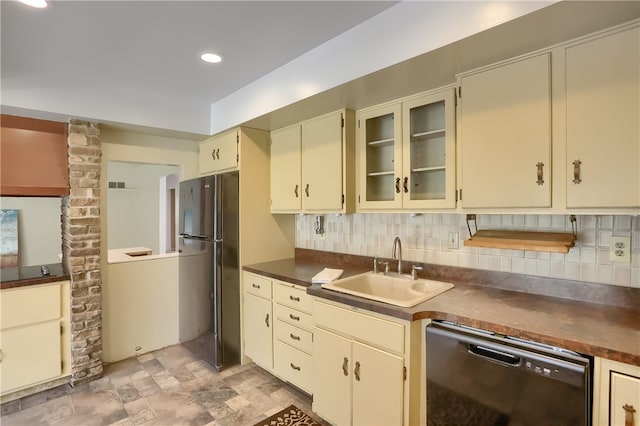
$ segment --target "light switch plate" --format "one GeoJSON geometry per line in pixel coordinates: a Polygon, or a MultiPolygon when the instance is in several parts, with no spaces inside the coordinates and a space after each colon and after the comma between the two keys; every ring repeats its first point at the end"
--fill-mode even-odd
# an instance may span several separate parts
{"type": "Polygon", "coordinates": [[[458,232],[450,231],[448,235],[448,248],[451,249],[458,249],[459,247],[459,234],[458,232]]]}
{"type": "Polygon", "coordinates": [[[631,241],[630,237],[625,237],[611,236],[609,244],[610,252],[610,260],[613,262],[617,262],[630,263],[630,255],[631,247],[630,245],[631,241]]]}

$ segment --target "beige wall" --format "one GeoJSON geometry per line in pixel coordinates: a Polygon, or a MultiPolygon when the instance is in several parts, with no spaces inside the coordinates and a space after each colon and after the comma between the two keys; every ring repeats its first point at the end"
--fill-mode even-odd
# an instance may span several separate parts
{"type": "MultiPolygon", "coordinates": [[[[320,239],[313,232],[314,215],[296,216],[296,247],[370,256],[391,257],[392,242],[395,235],[401,237],[404,260],[411,261],[551,277],[640,288],[640,216],[602,216],[586,215],[577,217],[578,232],[577,245],[566,254],[465,247],[462,242],[469,237],[464,214],[422,214],[413,216],[409,214],[355,214],[341,216],[325,215],[325,239],[320,239]],[[631,263],[612,263],[609,259],[608,237],[612,236],[631,236],[631,263]],[[459,236],[459,248],[448,249],[448,232],[457,232],[459,236]]],[[[478,229],[504,229],[553,232],[571,232],[568,215],[488,215],[478,215],[478,229]]]]}

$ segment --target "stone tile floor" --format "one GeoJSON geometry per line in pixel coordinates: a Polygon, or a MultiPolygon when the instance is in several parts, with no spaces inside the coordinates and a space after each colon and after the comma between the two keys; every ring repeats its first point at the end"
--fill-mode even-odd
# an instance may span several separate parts
{"type": "Polygon", "coordinates": [[[312,413],[310,397],[253,364],[235,366],[218,373],[206,362],[196,357],[180,344],[106,366],[104,376],[97,380],[73,387],[65,385],[18,400],[3,404],[0,422],[1,426],[26,425],[83,425],[185,425],[232,426],[252,425],[292,404],[319,419],[312,413]]]}

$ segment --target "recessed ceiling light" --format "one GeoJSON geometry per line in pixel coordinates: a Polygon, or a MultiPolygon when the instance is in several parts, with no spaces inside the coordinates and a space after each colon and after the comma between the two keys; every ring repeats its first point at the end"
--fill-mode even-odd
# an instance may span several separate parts
{"type": "Polygon", "coordinates": [[[222,61],[222,57],[220,55],[212,53],[205,53],[201,55],[201,59],[206,62],[213,63],[218,63],[222,61]]]}
{"type": "Polygon", "coordinates": [[[35,8],[43,8],[47,7],[47,1],[45,0],[18,0],[22,3],[35,8]]]}

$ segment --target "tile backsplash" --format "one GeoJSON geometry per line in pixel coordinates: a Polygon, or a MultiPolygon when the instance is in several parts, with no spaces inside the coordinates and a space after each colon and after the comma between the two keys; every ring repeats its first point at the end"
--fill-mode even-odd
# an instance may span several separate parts
{"type": "MultiPolygon", "coordinates": [[[[640,216],[619,215],[611,216],[577,215],[577,244],[566,254],[470,247],[465,247],[462,242],[469,237],[465,214],[422,214],[382,213],[375,214],[324,215],[324,236],[317,235],[314,231],[315,215],[299,215],[296,219],[296,247],[301,248],[369,256],[391,257],[392,244],[394,236],[400,236],[402,243],[403,260],[532,275],[544,276],[640,288],[640,216]],[[611,236],[631,237],[631,263],[611,262],[609,256],[609,240],[611,236]],[[459,234],[458,248],[449,248],[449,236],[451,232],[459,234]]],[[[507,214],[487,215],[478,214],[477,219],[478,229],[502,229],[553,232],[572,232],[568,215],[525,215],[507,214]]]]}

